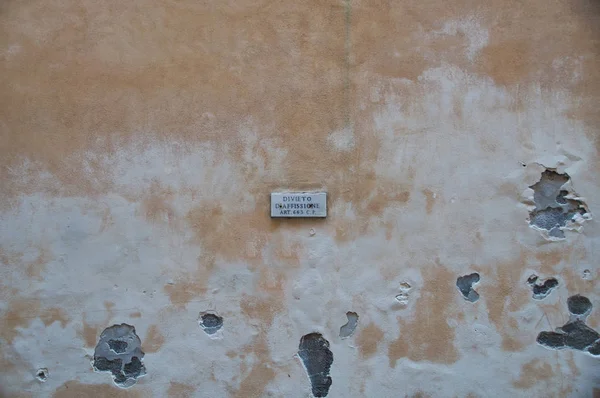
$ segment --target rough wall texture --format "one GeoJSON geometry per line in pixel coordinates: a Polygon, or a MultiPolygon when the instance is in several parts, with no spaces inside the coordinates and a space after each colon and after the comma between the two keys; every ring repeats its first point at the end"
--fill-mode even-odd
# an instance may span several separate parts
{"type": "Polygon", "coordinates": [[[600,223],[573,215],[578,232],[566,231],[564,239],[550,240],[528,223],[535,208],[533,188],[547,168],[569,175],[572,193],[594,214],[600,212],[599,148],[600,52],[600,4],[595,0],[542,0],[485,2],[466,0],[209,1],[159,0],[7,0],[0,2],[0,390],[5,396],[104,397],[306,397],[328,393],[329,397],[478,396],[590,397],[600,395],[600,362],[589,347],[553,349],[536,342],[541,331],[586,331],[600,328],[599,255],[600,223]],[[104,329],[124,323],[136,328],[147,374],[126,390],[115,386],[110,373],[93,371],[94,351],[104,329]],[[330,216],[324,220],[270,220],[268,193],[282,189],[328,191],[330,216]],[[579,293],[594,305],[589,315],[569,314],[567,299],[579,293]],[[532,286],[554,277],[559,284],[541,299],[532,298],[532,286]],[[467,301],[457,286],[458,277],[480,275],[467,301]],[[342,340],[339,329],[350,321],[349,312],[357,314],[355,329],[342,340]],[[300,359],[315,352],[324,365],[300,359]]]}

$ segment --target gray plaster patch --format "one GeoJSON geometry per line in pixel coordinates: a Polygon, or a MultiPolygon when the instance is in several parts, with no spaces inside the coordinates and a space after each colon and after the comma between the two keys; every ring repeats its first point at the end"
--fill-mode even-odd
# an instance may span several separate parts
{"type": "Polygon", "coordinates": [[[571,316],[569,321],[564,325],[554,331],[543,331],[538,334],[537,343],[545,347],[553,349],[562,349],[569,348],[577,350],[586,351],[595,356],[600,355],[600,334],[585,324],[585,318],[592,308],[591,302],[585,297],[578,295],[568,298],[568,305],[571,316]]]}
{"type": "Polygon", "coordinates": [[[473,273],[468,275],[458,277],[457,280],[456,285],[463,296],[465,300],[472,302],[476,302],[480,297],[478,293],[471,287],[480,281],[480,275],[477,273],[473,273]]]}
{"type": "Polygon", "coordinates": [[[223,324],[223,318],[214,313],[207,312],[200,314],[199,323],[200,326],[208,335],[212,335],[222,328],[223,324]]]}
{"type": "Polygon", "coordinates": [[[340,329],[339,336],[342,338],[346,338],[352,335],[354,332],[357,326],[359,316],[354,312],[348,312],[346,313],[347,319],[347,323],[340,327],[340,329]]]}
{"type": "Polygon", "coordinates": [[[302,337],[300,341],[298,354],[304,366],[311,383],[312,393],[314,397],[326,397],[332,382],[330,375],[330,369],[333,362],[333,354],[329,348],[329,343],[320,333],[311,333],[302,337]]]}
{"type": "Polygon", "coordinates": [[[559,240],[565,238],[564,229],[579,229],[576,225],[584,220],[591,220],[591,215],[588,210],[586,204],[567,188],[569,185],[570,179],[569,175],[565,173],[561,174],[551,169],[546,169],[541,176],[540,181],[530,187],[534,192],[534,199],[535,207],[530,213],[529,223],[532,227],[544,232],[544,236],[551,240],[559,240]]]}
{"type": "Polygon", "coordinates": [[[543,283],[538,282],[538,276],[533,275],[528,279],[528,283],[532,288],[532,297],[537,300],[541,300],[547,297],[559,284],[557,279],[553,278],[549,278],[542,282],[543,283]]]}
{"type": "Polygon", "coordinates": [[[104,330],[100,336],[99,342],[96,346],[94,354],[93,366],[95,371],[111,373],[114,382],[118,387],[127,388],[133,386],[137,381],[137,377],[143,377],[146,373],[145,368],[142,362],[144,354],[141,348],[141,342],[135,331],[135,327],[125,324],[114,325],[104,330]]]}

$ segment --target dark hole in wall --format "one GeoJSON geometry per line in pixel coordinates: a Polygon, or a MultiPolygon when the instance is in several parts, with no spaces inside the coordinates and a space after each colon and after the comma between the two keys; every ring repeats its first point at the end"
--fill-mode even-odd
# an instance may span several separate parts
{"type": "Polygon", "coordinates": [[[339,334],[340,338],[346,338],[352,335],[354,332],[357,326],[359,317],[357,313],[353,312],[348,312],[346,313],[347,319],[347,323],[340,327],[340,331],[339,334]]]}
{"type": "Polygon", "coordinates": [[[538,276],[534,275],[528,278],[528,283],[532,288],[532,297],[537,300],[541,300],[547,297],[559,284],[557,279],[553,278],[549,278],[542,282],[543,283],[538,282],[538,276]]]}
{"type": "Polygon", "coordinates": [[[207,334],[211,335],[215,333],[222,328],[223,324],[223,318],[213,313],[205,313],[200,316],[199,323],[201,327],[207,334]]]}
{"type": "Polygon", "coordinates": [[[119,387],[126,388],[133,386],[137,382],[137,378],[146,375],[145,368],[141,360],[144,354],[141,348],[141,342],[135,331],[135,327],[125,324],[111,326],[103,331],[95,348],[93,364],[94,370],[101,372],[108,372],[112,375],[114,383],[119,387]]]}
{"type": "Polygon", "coordinates": [[[540,230],[546,231],[548,237],[554,239],[564,239],[564,229],[567,228],[570,221],[574,220],[576,215],[581,215],[586,219],[591,217],[588,212],[586,205],[580,199],[570,199],[566,197],[572,193],[565,189],[564,185],[571,180],[567,173],[560,173],[551,169],[546,169],[542,174],[540,180],[535,184],[529,187],[534,190],[534,199],[535,207],[530,213],[530,225],[535,227],[540,230]]]}
{"type": "Polygon", "coordinates": [[[310,381],[312,393],[314,397],[326,397],[332,384],[332,379],[330,376],[330,369],[333,362],[333,354],[329,348],[329,343],[320,333],[311,333],[302,337],[300,341],[298,354],[303,363],[310,381]]]}
{"type": "Polygon", "coordinates": [[[480,297],[478,293],[473,289],[473,285],[480,281],[480,275],[477,273],[474,273],[458,277],[456,284],[464,299],[471,302],[476,302],[480,297]]]}
{"type": "Polygon", "coordinates": [[[569,297],[567,301],[568,307],[570,313],[576,315],[583,315],[591,311],[592,307],[592,303],[588,298],[580,295],[576,295],[569,297]]]}
{"type": "Polygon", "coordinates": [[[37,380],[43,382],[47,381],[49,372],[48,373],[48,369],[44,368],[38,369],[36,376],[37,380]]]}
{"type": "Polygon", "coordinates": [[[108,341],[108,344],[111,349],[117,353],[124,353],[126,350],[128,345],[127,342],[119,340],[114,340],[112,339],[108,341]]]}
{"type": "Polygon", "coordinates": [[[591,302],[585,296],[575,295],[568,298],[568,308],[571,315],[570,320],[564,325],[554,331],[543,331],[538,334],[536,341],[542,346],[553,349],[562,349],[569,348],[587,352],[595,356],[600,355],[600,334],[585,324],[585,318],[592,308],[591,302]]]}
{"type": "Polygon", "coordinates": [[[128,377],[132,377],[137,378],[140,374],[142,370],[143,366],[141,362],[138,358],[134,356],[134,357],[131,358],[131,362],[128,363],[124,365],[123,370],[123,374],[128,377]]]}

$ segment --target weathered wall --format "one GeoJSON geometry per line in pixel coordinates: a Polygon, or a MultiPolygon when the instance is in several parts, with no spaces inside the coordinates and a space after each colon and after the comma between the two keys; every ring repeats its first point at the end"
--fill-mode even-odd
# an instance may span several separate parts
{"type": "Polygon", "coordinates": [[[571,176],[572,188],[593,215],[600,210],[599,149],[600,51],[600,4],[595,0],[544,0],[483,2],[466,0],[213,1],[164,0],[107,1],[0,1],[0,262],[0,387],[5,396],[308,397],[312,386],[297,354],[301,337],[316,331],[329,341],[333,359],[329,397],[476,396],[590,397],[600,389],[599,359],[582,350],[545,348],[535,341],[541,331],[552,331],[568,322],[567,298],[580,293],[595,305],[586,321],[591,328],[600,329],[600,293],[597,288],[600,224],[586,220],[580,232],[567,231],[564,240],[549,241],[527,223],[535,204],[532,187],[548,166],[571,176]],[[102,330],[122,322],[134,326],[141,341],[147,375],[127,390],[115,387],[109,373],[94,372],[91,363],[102,330]],[[325,220],[270,220],[269,192],[283,189],[328,191],[330,216],[325,220]],[[478,301],[465,300],[456,285],[458,276],[479,273],[478,301]],[[558,286],[540,301],[532,297],[531,274],[558,280],[558,286]],[[209,311],[223,317],[223,327],[211,336],[198,326],[199,314],[209,311]],[[357,329],[345,340],[338,336],[350,310],[359,315],[357,329]],[[38,368],[49,369],[45,383],[35,379],[38,368]]]}

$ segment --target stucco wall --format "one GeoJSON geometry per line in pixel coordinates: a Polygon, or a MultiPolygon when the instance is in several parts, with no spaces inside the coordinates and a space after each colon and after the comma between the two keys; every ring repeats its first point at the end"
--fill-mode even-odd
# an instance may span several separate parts
{"type": "Polygon", "coordinates": [[[600,361],[585,350],[546,348],[536,342],[540,331],[553,331],[571,320],[566,299],[579,293],[593,304],[587,326],[600,330],[598,277],[600,192],[598,143],[600,80],[600,5],[594,0],[463,1],[459,0],[234,1],[142,0],[129,1],[7,0],[0,2],[0,353],[0,390],[5,396],[108,397],[310,397],[311,385],[298,353],[301,336],[316,332],[328,341],[332,355],[330,397],[490,397],[597,397],[600,392],[600,361]],[[566,231],[564,240],[549,240],[527,222],[535,206],[533,186],[548,167],[570,177],[571,196],[587,206],[591,220],[579,217],[580,231],[566,231]],[[123,323],[136,327],[147,374],[126,390],[116,387],[109,373],[93,371],[94,350],[104,328],[123,323]],[[269,193],[281,190],[327,190],[329,216],[324,220],[285,220],[269,218],[269,193]],[[544,299],[533,299],[530,275],[557,279],[558,285],[544,299]],[[477,302],[465,300],[456,285],[458,277],[477,272],[477,302]],[[211,336],[198,326],[198,317],[208,311],[223,317],[223,327],[211,336]],[[339,334],[350,310],[359,316],[355,332],[343,340],[339,334]],[[35,378],[40,368],[49,369],[45,383],[35,378]]]}

